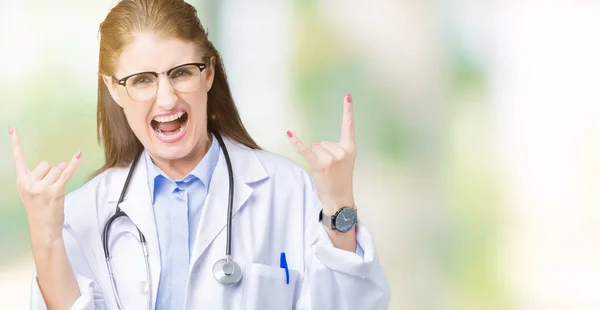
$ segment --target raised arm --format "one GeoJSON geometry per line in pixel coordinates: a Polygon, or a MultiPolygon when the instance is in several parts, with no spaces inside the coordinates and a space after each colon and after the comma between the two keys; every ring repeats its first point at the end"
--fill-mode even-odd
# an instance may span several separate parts
{"type": "Polygon", "coordinates": [[[31,172],[23,154],[18,132],[11,126],[9,132],[13,158],[16,169],[17,188],[25,209],[29,226],[32,250],[37,273],[37,281],[45,302],[48,309],[69,309],[81,294],[67,256],[62,231],[64,220],[64,208],[65,188],[67,183],[72,177],[80,163],[81,152],[76,153],[69,164],[62,163],[55,167],[51,167],[46,161],[41,163],[31,172]]]}

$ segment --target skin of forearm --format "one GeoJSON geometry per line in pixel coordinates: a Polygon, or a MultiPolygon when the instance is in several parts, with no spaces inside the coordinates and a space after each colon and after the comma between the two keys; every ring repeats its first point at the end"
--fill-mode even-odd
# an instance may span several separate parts
{"type": "Polygon", "coordinates": [[[48,310],[58,310],[69,309],[80,295],[79,289],[67,255],[63,240],[62,238],[52,241],[48,241],[41,243],[32,242],[32,248],[37,274],[37,281],[48,310]]]}

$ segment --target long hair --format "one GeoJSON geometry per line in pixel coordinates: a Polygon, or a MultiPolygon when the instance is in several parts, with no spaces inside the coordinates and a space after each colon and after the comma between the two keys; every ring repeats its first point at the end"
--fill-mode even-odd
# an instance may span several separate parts
{"type": "Polygon", "coordinates": [[[214,67],[214,80],[207,96],[207,114],[208,130],[228,137],[253,149],[260,148],[249,135],[242,122],[232,96],[222,61],[218,52],[208,38],[207,34],[200,22],[195,8],[182,0],[122,0],[112,9],[100,25],[100,41],[98,79],[97,126],[98,141],[104,148],[105,164],[93,174],[95,176],[113,167],[125,167],[143,150],[143,146],[129,126],[123,110],[113,99],[103,81],[102,75],[113,75],[119,57],[125,46],[133,42],[137,34],[146,31],[151,31],[160,36],[176,38],[195,43],[201,54],[215,58],[214,67]]]}

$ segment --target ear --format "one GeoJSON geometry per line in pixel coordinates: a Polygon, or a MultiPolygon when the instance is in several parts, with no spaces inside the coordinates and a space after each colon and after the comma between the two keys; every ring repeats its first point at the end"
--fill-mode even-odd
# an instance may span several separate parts
{"type": "Polygon", "coordinates": [[[209,65],[207,69],[206,68],[207,73],[206,75],[207,89],[207,93],[211,89],[214,79],[216,71],[215,65],[216,63],[216,56],[211,56],[209,59],[209,65]]]}
{"type": "Polygon", "coordinates": [[[118,90],[118,85],[111,76],[103,75],[103,81],[109,91],[110,94],[113,99],[118,105],[122,107],[122,105],[120,102],[120,96],[118,90]]]}

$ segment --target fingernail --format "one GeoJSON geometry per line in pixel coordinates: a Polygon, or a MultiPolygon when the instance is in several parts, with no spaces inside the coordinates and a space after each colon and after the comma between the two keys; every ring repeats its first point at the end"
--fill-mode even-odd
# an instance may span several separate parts
{"type": "Polygon", "coordinates": [[[350,94],[351,93],[347,94],[346,98],[347,102],[352,103],[352,99],[350,94]]]}
{"type": "Polygon", "coordinates": [[[82,153],[81,151],[80,151],[76,153],[75,157],[78,159],[81,157],[82,153]]]}
{"type": "Polygon", "coordinates": [[[12,135],[13,131],[13,127],[11,126],[8,127],[9,135],[12,135]]]}
{"type": "Polygon", "coordinates": [[[291,132],[292,131],[287,131],[287,136],[291,138],[293,136],[291,132]]]}

